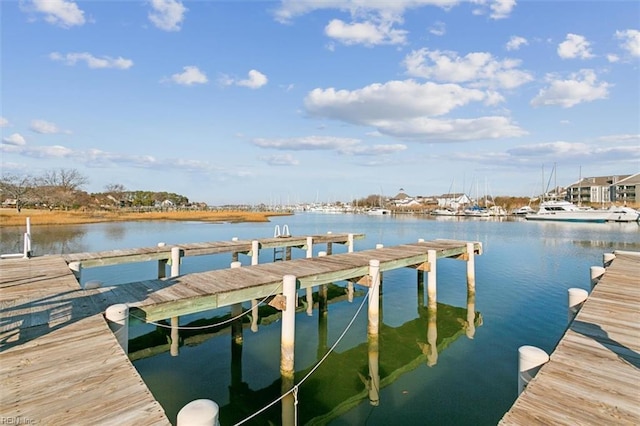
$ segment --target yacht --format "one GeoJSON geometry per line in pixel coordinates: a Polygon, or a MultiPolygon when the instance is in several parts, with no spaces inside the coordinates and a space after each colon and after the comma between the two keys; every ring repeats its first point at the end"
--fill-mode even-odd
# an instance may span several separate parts
{"type": "Polygon", "coordinates": [[[577,206],[567,201],[554,200],[542,202],[537,212],[525,215],[526,220],[568,221],[571,222],[597,222],[601,223],[608,222],[629,222],[638,221],[640,216],[639,212],[630,208],[614,206],[608,209],[594,209],[577,206]]]}

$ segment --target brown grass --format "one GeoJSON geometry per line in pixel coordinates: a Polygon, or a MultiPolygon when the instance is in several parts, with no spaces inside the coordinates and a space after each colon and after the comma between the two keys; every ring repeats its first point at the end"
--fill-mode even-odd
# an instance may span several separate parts
{"type": "Polygon", "coordinates": [[[32,225],[66,225],[121,221],[146,221],[151,220],[225,222],[268,222],[270,216],[288,215],[286,213],[274,212],[219,211],[184,211],[150,212],[137,213],[133,212],[83,211],[54,211],[30,209],[24,209],[19,213],[14,209],[0,209],[0,226],[21,226],[26,224],[26,218],[29,217],[32,225]]]}

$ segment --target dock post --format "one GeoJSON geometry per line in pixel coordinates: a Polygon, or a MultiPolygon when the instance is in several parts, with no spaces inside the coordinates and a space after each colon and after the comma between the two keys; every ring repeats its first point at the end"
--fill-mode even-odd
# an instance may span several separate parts
{"type": "MultiPolygon", "coordinates": [[[[383,290],[383,283],[384,281],[382,272],[379,272],[379,289],[379,293],[382,294],[383,290]]],[[[375,247],[376,249],[380,249],[384,248],[384,245],[380,243],[377,243],[375,247]]]]}
{"type": "Polygon", "coordinates": [[[170,322],[171,320],[171,330],[170,337],[171,341],[170,348],[170,355],[174,357],[179,355],[179,317],[171,317],[170,322]]]}
{"type": "Polygon", "coordinates": [[[82,264],[79,262],[71,262],[67,265],[72,272],[79,284],[81,284],[82,274],[82,264]]]}
{"type": "MultiPolygon", "coordinates": [[[[318,287],[318,304],[319,316],[326,316],[328,312],[328,286],[325,284],[323,284],[318,287]]],[[[327,253],[321,250],[318,254],[319,257],[327,256],[327,253]]]]}
{"type": "MultiPolygon", "coordinates": [[[[238,252],[232,252],[232,262],[238,261],[238,252]]],[[[233,237],[232,240],[233,242],[237,242],[239,240],[238,237],[233,237]]]]}
{"type": "Polygon", "coordinates": [[[199,399],[190,402],[179,411],[177,415],[177,426],[219,426],[219,422],[218,418],[219,414],[219,406],[213,401],[206,399],[199,399]]]}
{"type": "Polygon", "coordinates": [[[258,265],[259,261],[259,242],[258,240],[254,240],[252,241],[251,250],[252,255],[251,258],[251,265],[258,265]]]}
{"type": "Polygon", "coordinates": [[[369,290],[368,313],[368,335],[372,335],[377,336],[379,332],[379,301],[380,271],[380,261],[373,259],[369,261],[369,269],[370,285],[369,290]]]}
{"type": "Polygon", "coordinates": [[[353,233],[349,233],[347,239],[347,251],[348,253],[352,253],[354,250],[354,235],[353,233]]]}
{"type": "MultiPolygon", "coordinates": [[[[168,262],[168,259],[159,259],[158,262],[158,270],[157,277],[158,279],[162,279],[166,278],[166,266],[168,262]]],[[[166,242],[158,242],[157,245],[158,248],[162,248],[166,246],[166,242]]]]}
{"type": "Polygon", "coordinates": [[[427,274],[427,290],[428,306],[436,303],[437,299],[437,283],[436,279],[437,275],[437,268],[436,263],[437,255],[436,250],[428,250],[427,255],[429,266],[429,270],[427,274]]]}
{"type": "MultiPolygon", "coordinates": [[[[308,316],[312,316],[313,304],[313,287],[306,287],[306,299],[307,307],[306,312],[308,316]]],[[[306,243],[307,249],[306,254],[306,258],[313,258],[313,237],[309,236],[306,239],[306,243]]]]}
{"type": "Polygon", "coordinates": [[[180,248],[178,247],[172,247],[171,250],[171,278],[176,277],[181,274],[180,273],[180,248]]]}
{"type": "Polygon", "coordinates": [[[588,291],[578,288],[568,288],[568,323],[571,323],[584,303],[588,297],[588,291]]]}
{"type": "MultiPolygon", "coordinates": [[[[332,248],[333,244],[330,242],[328,242],[327,245],[326,250],[326,254],[328,255],[332,255],[332,248]]],[[[328,231],[327,234],[330,235],[332,234],[332,231],[328,231]]]]}
{"type": "MultiPolygon", "coordinates": [[[[241,303],[236,303],[231,306],[231,317],[233,318],[240,317],[238,318],[233,320],[231,326],[232,334],[232,356],[235,350],[239,345],[241,347],[243,343],[243,333],[242,320],[241,315],[243,310],[241,303]]],[[[229,267],[233,269],[242,267],[241,262],[236,261],[231,263],[229,267]]],[[[257,314],[256,319],[252,318],[252,328],[255,320],[257,328],[257,314]]],[[[253,299],[252,302],[252,314],[256,314],[253,311],[253,299]]],[[[256,301],[255,301],[257,306],[257,299],[256,301]]]]}
{"type": "Polygon", "coordinates": [[[24,235],[24,248],[23,257],[26,258],[30,258],[31,256],[31,226],[30,217],[26,217],[26,231],[24,235]]]}
{"type": "Polygon", "coordinates": [[[470,242],[466,244],[467,256],[468,257],[467,262],[467,269],[466,273],[467,277],[467,284],[468,292],[471,288],[475,293],[475,256],[474,243],[470,242]]]}
{"type": "Polygon", "coordinates": [[[128,353],[128,331],[129,309],[126,304],[116,304],[108,307],[105,312],[105,316],[108,322],[110,328],[114,334],[118,342],[123,349],[125,353],[128,353]]]}
{"type": "Polygon", "coordinates": [[[283,278],[283,295],[285,298],[285,308],[282,312],[281,343],[281,356],[280,369],[282,377],[289,377],[293,378],[294,372],[294,358],[295,336],[295,309],[296,287],[296,276],[292,275],[285,275],[283,278]]]}
{"type": "MultiPolygon", "coordinates": [[[[347,294],[348,302],[351,303],[353,302],[354,292],[354,285],[352,281],[347,281],[347,294]]],[[[347,248],[348,253],[352,253],[354,250],[354,234],[349,232],[348,237],[348,250],[347,248]]]]}
{"type": "Polygon", "coordinates": [[[593,289],[600,280],[604,274],[605,274],[606,270],[604,267],[596,266],[591,266],[590,269],[590,277],[591,289],[593,289]]]}
{"type": "Polygon", "coordinates": [[[520,347],[518,350],[519,355],[518,364],[519,371],[518,376],[518,396],[522,393],[529,382],[537,373],[541,366],[549,361],[549,356],[546,352],[539,348],[532,346],[525,345],[520,347]]]}
{"type": "Polygon", "coordinates": [[[616,257],[615,253],[604,253],[603,256],[603,265],[605,268],[609,266],[611,266],[610,265],[616,257]]]}

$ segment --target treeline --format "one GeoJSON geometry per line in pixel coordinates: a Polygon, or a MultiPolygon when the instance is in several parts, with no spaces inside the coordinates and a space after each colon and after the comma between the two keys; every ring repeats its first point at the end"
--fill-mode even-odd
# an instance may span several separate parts
{"type": "MultiPolygon", "coordinates": [[[[193,207],[188,198],[182,195],[173,193],[135,190],[129,190],[120,184],[110,184],[106,186],[104,192],[96,193],[88,193],[82,189],[88,182],[88,178],[74,169],[56,169],[46,171],[41,175],[37,176],[27,175],[3,174],[0,180],[0,198],[3,206],[15,207],[19,212],[22,207],[72,210],[70,209],[93,208],[109,209],[118,208],[160,208],[193,207]]],[[[205,203],[198,203],[198,207],[205,203]]]]}

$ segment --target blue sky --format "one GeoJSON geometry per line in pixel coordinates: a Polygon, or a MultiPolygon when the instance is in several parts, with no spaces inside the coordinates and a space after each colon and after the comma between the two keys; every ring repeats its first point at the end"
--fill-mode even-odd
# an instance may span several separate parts
{"type": "Polygon", "coordinates": [[[131,1],[7,0],[0,2],[2,50],[0,100],[2,173],[39,175],[51,169],[76,169],[88,178],[87,192],[102,192],[108,184],[121,184],[130,190],[171,191],[208,204],[347,201],[372,194],[395,195],[402,187],[409,195],[437,195],[452,190],[472,193],[476,181],[492,195],[531,195],[540,191],[555,163],[557,184],[567,185],[587,176],[630,174],[640,172],[640,3],[636,1],[395,0],[251,1],[131,1]]]}

